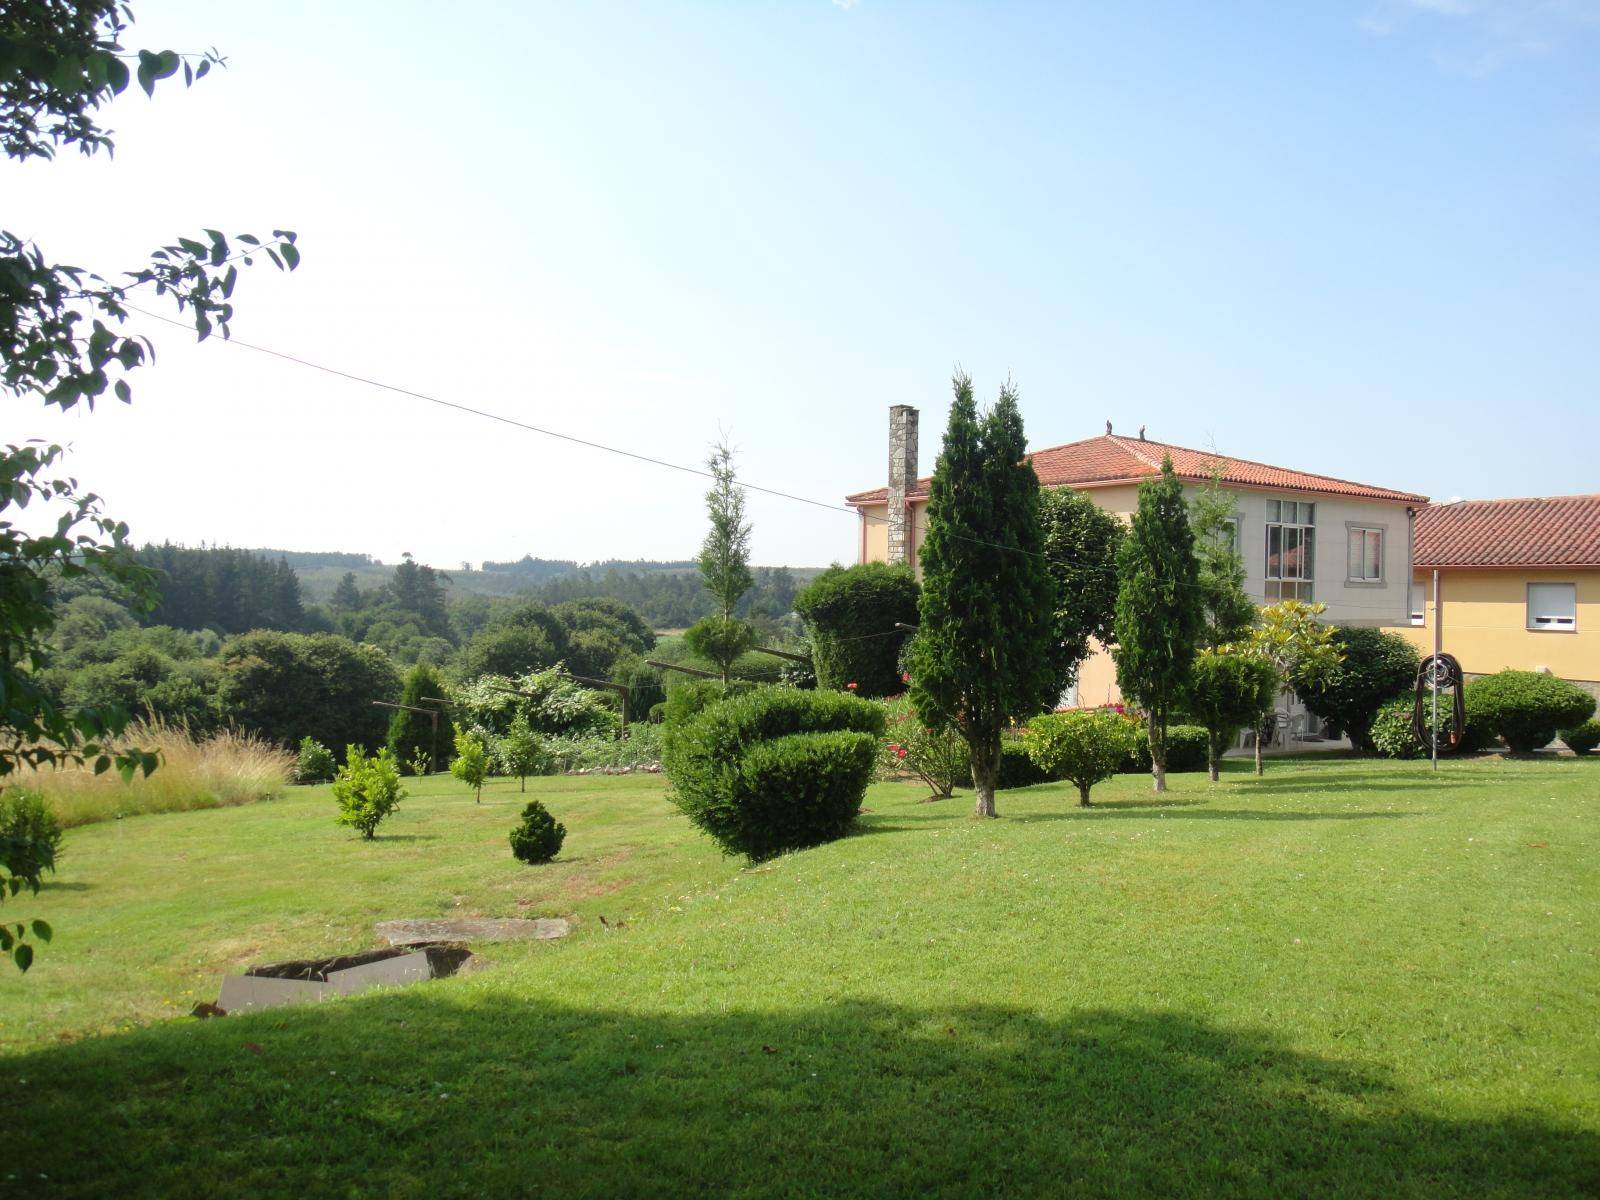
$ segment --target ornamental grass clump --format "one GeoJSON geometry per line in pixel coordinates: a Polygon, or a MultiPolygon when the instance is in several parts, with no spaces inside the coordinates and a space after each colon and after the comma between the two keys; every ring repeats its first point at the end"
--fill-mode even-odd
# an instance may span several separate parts
{"type": "Polygon", "coordinates": [[[563,844],[566,830],[538,800],[531,800],[524,806],[519,823],[511,832],[509,840],[514,857],[530,866],[552,861],[563,844]]]}
{"type": "Polygon", "coordinates": [[[373,840],[377,826],[394,811],[405,794],[398,765],[386,746],[368,759],[358,745],[352,744],[347,749],[345,766],[340,768],[331,788],[340,810],[337,823],[358,829],[365,840],[373,840]]]}
{"type": "Polygon", "coordinates": [[[160,763],[150,775],[134,774],[126,783],[116,770],[95,774],[91,766],[20,771],[14,781],[39,794],[63,827],[73,827],[127,816],[239,805],[282,795],[294,774],[296,756],[256,735],[230,729],[198,739],[182,726],[154,721],[130,723],[119,739],[125,745],[155,753],[160,763]]]}
{"type": "Polygon", "coordinates": [[[917,715],[908,698],[901,696],[884,702],[886,732],[879,751],[879,774],[888,779],[904,773],[912,774],[928,786],[931,799],[949,799],[957,786],[971,781],[971,767],[968,749],[964,739],[953,729],[938,731],[928,728],[917,715]]]}
{"type": "Polygon", "coordinates": [[[791,850],[817,845],[843,836],[855,820],[875,768],[885,720],[880,706],[837,693],[768,688],[714,703],[671,731],[664,748],[664,766],[672,784],[671,800],[729,854],[743,854],[754,863],[791,850]]]}
{"type": "Polygon", "coordinates": [[[1085,709],[1046,714],[1031,720],[1023,737],[1023,744],[1031,760],[1049,777],[1069,781],[1078,787],[1081,807],[1090,807],[1092,786],[1117,774],[1142,740],[1139,726],[1122,714],[1110,709],[1085,709]]]}

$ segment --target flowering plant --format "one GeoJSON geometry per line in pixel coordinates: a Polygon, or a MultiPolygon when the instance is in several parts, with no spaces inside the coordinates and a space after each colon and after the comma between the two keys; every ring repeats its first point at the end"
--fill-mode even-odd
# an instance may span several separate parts
{"type": "Polygon", "coordinates": [[[905,695],[883,701],[887,713],[886,730],[879,754],[879,778],[893,778],[909,773],[922,780],[929,788],[934,799],[949,798],[958,784],[971,781],[970,759],[965,741],[954,731],[936,732],[923,725],[905,695]]]}

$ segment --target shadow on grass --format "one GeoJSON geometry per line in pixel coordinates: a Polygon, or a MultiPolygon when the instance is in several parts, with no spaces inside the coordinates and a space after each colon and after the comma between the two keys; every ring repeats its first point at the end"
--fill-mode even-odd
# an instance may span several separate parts
{"type": "Polygon", "coordinates": [[[62,881],[47,878],[41,881],[41,891],[50,891],[83,892],[94,889],[97,885],[91,882],[76,880],[62,881]]]}
{"type": "Polygon", "coordinates": [[[860,1001],[786,1012],[660,1013],[565,1007],[446,983],[341,1002],[155,1029],[52,1048],[9,1061],[7,1074],[34,1082],[8,1094],[8,1160],[49,1176],[52,1194],[142,1196],[277,1195],[641,1195],[1018,1196],[1551,1195],[1583,1193],[1600,1165],[1600,1137],[1537,1117],[1448,1118],[1371,1069],[1297,1053],[1270,1032],[1225,1029],[1173,1012],[1088,1011],[1060,1021],[1004,1006],[914,1008],[860,1001]]]}

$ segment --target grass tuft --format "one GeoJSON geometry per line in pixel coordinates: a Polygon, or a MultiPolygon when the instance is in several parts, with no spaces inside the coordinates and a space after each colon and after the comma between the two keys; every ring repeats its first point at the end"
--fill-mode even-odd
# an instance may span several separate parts
{"type": "Polygon", "coordinates": [[[162,764],[148,777],[137,775],[126,784],[114,770],[97,775],[89,768],[50,769],[23,773],[15,782],[41,794],[64,827],[82,826],[125,816],[235,806],[281,795],[289,783],[295,760],[292,754],[252,734],[229,730],[198,741],[184,727],[157,721],[130,724],[124,735],[125,744],[159,752],[162,764]]]}

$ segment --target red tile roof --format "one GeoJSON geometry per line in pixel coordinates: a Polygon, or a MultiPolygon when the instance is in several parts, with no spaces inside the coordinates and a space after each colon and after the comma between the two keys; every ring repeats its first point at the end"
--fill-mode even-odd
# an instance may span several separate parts
{"type": "MultiPolygon", "coordinates": [[[[1159,474],[1163,455],[1170,455],[1178,478],[1200,483],[1212,477],[1213,467],[1220,467],[1223,482],[1239,485],[1419,504],[1425,503],[1428,497],[1280,467],[1157,442],[1108,434],[1030,453],[1031,459],[1042,485],[1085,487],[1134,482],[1159,474]]],[[[846,496],[846,502],[856,506],[886,501],[886,486],[846,496]]],[[[908,493],[910,499],[926,499],[930,478],[924,476],[908,493]]]]}
{"type": "Polygon", "coordinates": [[[1571,496],[1465,501],[1430,506],[1417,514],[1414,565],[1419,569],[1458,567],[1600,567],[1600,494],[1571,496]]]}

